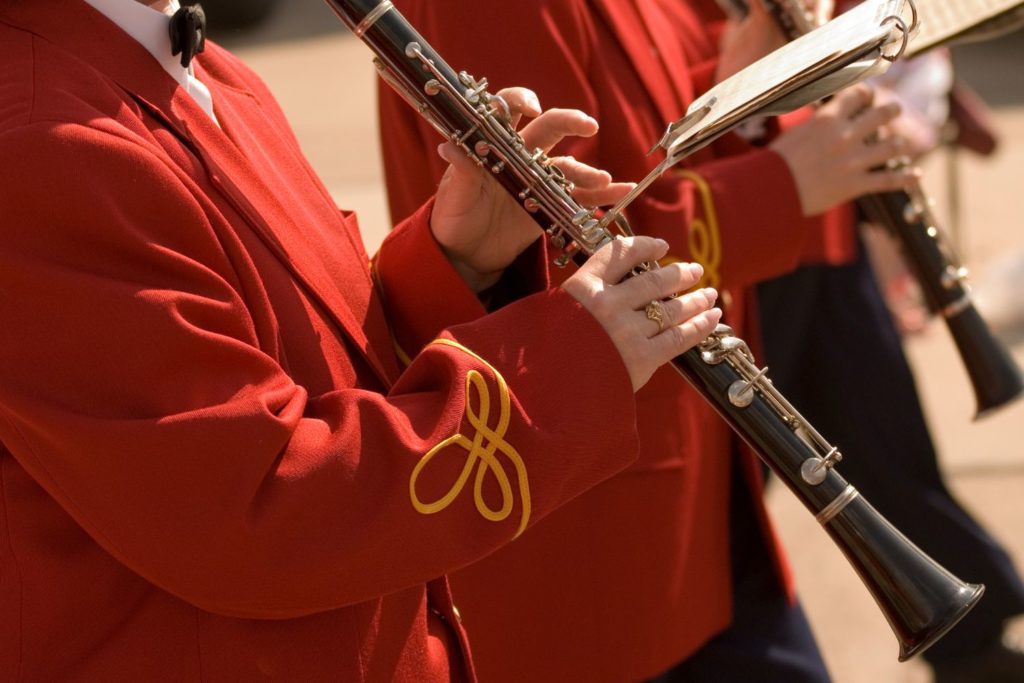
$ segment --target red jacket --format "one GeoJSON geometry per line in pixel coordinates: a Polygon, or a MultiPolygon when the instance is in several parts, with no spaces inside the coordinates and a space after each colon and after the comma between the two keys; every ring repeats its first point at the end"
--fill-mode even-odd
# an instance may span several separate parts
{"type": "MultiPolygon", "coordinates": [[[[272,96],[252,73],[213,44],[196,62],[196,74],[212,91],[219,129],[133,39],[79,0],[39,0],[0,8],[0,414],[0,679],[7,681],[254,681],[444,681],[473,673],[443,574],[487,555],[554,508],[629,464],[637,452],[631,384],[611,342],[589,314],[561,290],[542,291],[488,315],[450,267],[428,231],[429,204],[389,236],[371,269],[354,216],[339,212],[305,160],[272,96]],[[421,352],[401,371],[391,337],[421,352]],[[480,475],[478,493],[459,474],[480,475]]],[[[534,252],[519,263],[537,290],[548,286],[534,252]]]]}
{"type": "MultiPolygon", "coordinates": [[[[662,370],[638,395],[639,461],[627,471],[581,496],[506,548],[453,576],[453,584],[474,644],[474,656],[484,681],[636,681],[656,674],[683,659],[728,625],[731,615],[728,534],[730,462],[736,441],[723,421],[670,370],[662,370]]],[[[639,180],[664,157],[646,152],[694,97],[711,86],[718,46],[682,2],[656,0],[525,0],[514,3],[455,0],[403,0],[395,4],[452,67],[489,80],[491,92],[515,84],[535,89],[544,107],[576,107],[593,115],[602,125],[597,136],[556,148],[554,154],[568,154],[610,171],[617,180],[639,180]]],[[[772,151],[753,148],[734,135],[695,155],[683,172],[671,172],[658,181],[626,211],[635,229],[669,240],[674,257],[704,262],[708,281],[730,291],[727,320],[743,334],[748,285],[796,268],[817,222],[802,218],[794,184],[784,161],[772,151]]],[[[393,217],[403,217],[432,192],[444,166],[434,152],[440,138],[402,99],[384,88],[380,102],[384,158],[393,217]]],[[[750,458],[744,462],[763,519],[756,466],[750,458]]]]}

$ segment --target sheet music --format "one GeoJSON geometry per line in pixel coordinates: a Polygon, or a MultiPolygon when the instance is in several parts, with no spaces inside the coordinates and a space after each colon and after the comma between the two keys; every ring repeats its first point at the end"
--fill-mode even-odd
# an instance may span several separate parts
{"type": "Polygon", "coordinates": [[[833,93],[840,88],[885,70],[906,44],[910,19],[903,16],[908,0],[866,0],[855,8],[766,56],[715,86],[691,104],[684,118],[669,125],[668,130],[652,150],[662,147],[667,157],[601,218],[601,223],[606,227],[620,216],[627,206],[655,180],[676,163],[751,117],[792,110],[833,93]]]}
{"type": "Polygon", "coordinates": [[[905,0],[868,0],[848,12],[775,51],[714,87],[692,103],[687,113],[696,116],[706,106],[704,116],[684,133],[681,129],[671,140],[662,141],[671,154],[684,153],[680,145],[690,152],[693,143],[715,135],[754,113],[774,111],[773,102],[785,101],[788,111],[798,99],[810,102],[832,93],[832,85],[838,80],[848,84],[888,66],[881,54],[897,53],[904,37],[891,17],[900,17],[905,0]],[[846,67],[847,73],[822,81],[822,77],[842,71],[846,67]],[[793,98],[801,90],[799,98],[793,98]]]}
{"type": "Polygon", "coordinates": [[[979,39],[1024,26],[1024,0],[915,0],[920,18],[920,29],[911,41],[907,51],[908,58],[930,49],[960,39],[979,39]]]}

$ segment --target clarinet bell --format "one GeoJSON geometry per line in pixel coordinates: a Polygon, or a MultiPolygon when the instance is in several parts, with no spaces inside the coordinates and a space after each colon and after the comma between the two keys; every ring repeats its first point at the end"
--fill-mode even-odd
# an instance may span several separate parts
{"type": "Polygon", "coordinates": [[[885,617],[899,643],[898,659],[902,662],[924,651],[951,630],[980,601],[985,589],[983,585],[963,582],[912,543],[860,496],[826,525],[826,529],[846,555],[885,617]]]}
{"type": "Polygon", "coordinates": [[[945,318],[948,327],[962,358],[975,393],[977,408],[975,419],[979,419],[1014,401],[1024,395],[1024,381],[1021,370],[1006,348],[993,334],[975,307],[971,305],[955,315],[945,318]]]}

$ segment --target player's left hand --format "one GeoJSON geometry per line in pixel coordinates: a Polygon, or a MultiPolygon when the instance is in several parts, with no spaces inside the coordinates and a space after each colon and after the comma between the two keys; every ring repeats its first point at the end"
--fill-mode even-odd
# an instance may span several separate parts
{"type": "MultiPolygon", "coordinates": [[[[450,164],[439,185],[431,222],[433,234],[455,267],[473,290],[479,292],[496,283],[504,269],[541,234],[541,230],[521,205],[491,177],[491,171],[479,166],[452,143],[446,142],[438,148],[439,154],[450,164]]],[[[507,88],[496,93],[508,104],[514,126],[524,119],[532,119],[519,131],[529,148],[538,148],[548,152],[568,136],[590,137],[597,133],[598,125],[594,119],[578,110],[554,109],[542,112],[536,94],[524,88],[507,88]]],[[[593,168],[570,157],[554,157],[553,161],[574,184],[573,197],[585,207],[612,204],[623,196],[634,186],[630,183],[614,183],[607,172],[593,168]]]]}

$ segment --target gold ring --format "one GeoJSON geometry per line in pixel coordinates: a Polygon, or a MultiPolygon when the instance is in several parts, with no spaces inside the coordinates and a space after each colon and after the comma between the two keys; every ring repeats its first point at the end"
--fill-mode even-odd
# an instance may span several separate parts
{"type": "Polygon", "coordinates": [[[653,300],[645,306],[645,312],[647,319],[657,322],[658,327],[658,332],[661,333],[664,329],[664,314],[663,305],[660,300],[653,300]]]}

